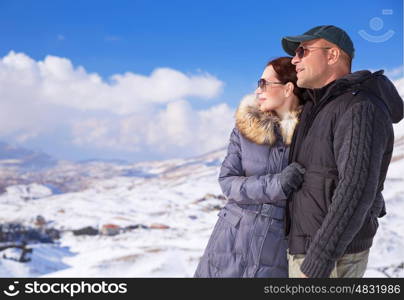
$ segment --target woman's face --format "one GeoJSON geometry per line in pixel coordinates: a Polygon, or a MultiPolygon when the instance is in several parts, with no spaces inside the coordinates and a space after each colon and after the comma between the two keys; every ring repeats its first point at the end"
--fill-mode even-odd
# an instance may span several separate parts
{"type": "MultiPolygon", "coordinates": [[[[261,111],[275,111],[280,108],[284,105],[285,101],[284,85],[282,84],[267,83],[263,88],[258,87],[255,92],[259,107],[261,111]]],[[[278,76],[271,65],[266,67],[260,79],[264,79],[268,82],[279,82],[278,76]]]]}

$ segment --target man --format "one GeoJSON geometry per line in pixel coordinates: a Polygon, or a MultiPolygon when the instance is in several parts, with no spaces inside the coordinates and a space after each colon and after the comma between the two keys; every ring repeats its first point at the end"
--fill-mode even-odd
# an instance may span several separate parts
{"type": "Polygon", "coordinates": [[[283,49],[293,57],[292,63],[296,66],[298,87],[308,88],[309,100],[305,106],[290,151],[290,162],[297,162],[306,168],[303,186],[289,198],[288,205],[286,233],[288,237],[289,277],[362,277],[366,269],[370,247],[378,226],[377,218],[385,215],[384,200],[381,193],[393,150],[394,136],[392,124],[400,121],[403,117],[403,102],[393,84],[383,75],[383,71],[372,73],[368,71],[351,72],[351,61],[354,55],[353,43],[345,31],[335,26],[318,26],[301,35],[283,37],[282,42],[283,49]]]}

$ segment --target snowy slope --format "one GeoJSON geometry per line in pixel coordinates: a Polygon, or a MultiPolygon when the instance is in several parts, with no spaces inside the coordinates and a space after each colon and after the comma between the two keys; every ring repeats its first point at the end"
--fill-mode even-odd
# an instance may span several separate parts
{"type": "MultiPolygon", "coordinates": [[[[49,244],[49,255],[39,257],[35,248],[32,262],[23,264],[7,260],[0,260],[1,276],[132,276],[192,276],[197,262],[214,224],[219,207],[224,205],[224,201],[213,196],[222,194],[217,183],[218,168],[226,152],[222,150],[195,159],[145,163],[141,165],[154,177],[115,177],[111,179],[92,180],[92,187],[80,192],[51,195],[50,190],[38,185],[8,187],[6,193],[0,196],[1,222],[20,222],[27,225],[33,225],[36,215],[42,215],[54,227],[64,231],[58,248],[49,244]],[[137,229],[114,236],[74,236],[71,231],[87,226],[102,227],[103,224],[115,224],[123,227],[135,224],[142,224],[152,228],[154,223],[168,225],[169,229],[137,229]],[[44,268],[40,265],[49,265],[49,261],[54,261],[53,271],[60,270],[56,273],[48,271],[53,267],[44,268]],[[35,196],[27,197],[28,189],[35,196]],[[204,200],[203,197],[209,193],[213,194],[204,200]]],[[[39,245],[40,251],[46,251],[43,245],[39,245]]]]}

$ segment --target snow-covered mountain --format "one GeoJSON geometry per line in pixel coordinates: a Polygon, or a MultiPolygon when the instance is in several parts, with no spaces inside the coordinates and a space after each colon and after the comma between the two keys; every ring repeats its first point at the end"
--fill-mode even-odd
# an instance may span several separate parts
{"type": "Polygon", "coordinates": [[[17,223],[35,228],[38,216],[43,217],[48,227],[56,228],[62,233],[59,241],[54,244],[33,244],[32,262],[22,263],[7,259],[0,259],[0,276],[171,276],[191,276],[215,221],[218,210],[225,202],[217,182],[218,169],[226,151],[221,149],[202,156],[189,159],[181,159],[140,163],[128,165],[94,162],[83,164],[63,162],[41,174],[58,182],[68,178],[82,178],[74,182],[76,191],[72,192],[55,192],[47,186],[36,183],[8,186],[5,193],[0,196],[0,223],[17,223]],[[103,233],[94,236],[86,235],[74,235],[73,231],[89,226],[103,233]],[[118,229],[119,234],[110,236],[107,229],[112,226],[118,229]]]}
{"type": "Polygon", "coordinates": [[[56,160],[47,154],[46,153],[34,151],[20,147],[16,147],[0,141],[0,167],[15,167],[27,170],[38,170],[50,167],[56,164],[56,160]]]}
{"type": "Polygon", "coordinates": [[[16,147],[0,141],[0,193],[5,192],[5,187],[10,185],[28,183],[27,179],[21,174],[24,173],[37,172],[53,166],[57,164],[57,160],[45,153],[34,151],[20,147],[16,147]]]}

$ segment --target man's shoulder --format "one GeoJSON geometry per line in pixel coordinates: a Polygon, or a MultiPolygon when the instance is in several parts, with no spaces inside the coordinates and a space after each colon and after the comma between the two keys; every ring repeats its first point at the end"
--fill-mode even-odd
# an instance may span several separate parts
{"type": "Polygon", "coordinates": [[[357,93],[357,91],[351,90],[342,93],[333,97],[326,106],[322,109],[322,113],[329,115],[333,115],[334,117],[338,119],[338,117],[343,115],[346,112],[354,105],[363,101],[369,101],[365,98],[364,98],[357,93]]]}
{"type": "Polygon", "coordinates": [[[375,107],[379,112],[388,113],[388,109],[382,100],[375,95],[369,92],[359,89],[355,90],[351,90],[341,94],[336,97],[331,103],[327,109],[335,112],[341,114],[343,114],[351,109],[363,107],[375,107]]]}

